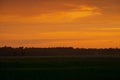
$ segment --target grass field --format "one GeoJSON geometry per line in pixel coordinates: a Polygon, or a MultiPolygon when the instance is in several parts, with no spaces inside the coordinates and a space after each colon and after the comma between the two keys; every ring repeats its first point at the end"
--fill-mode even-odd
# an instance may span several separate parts
{"type": "Polygon", "coordinates": [[[0,80],[120,80],[120,57],[118,56],[82,56],[80,57],[11,57],[3,58],[5,57],[0,57],[0,80]]]}

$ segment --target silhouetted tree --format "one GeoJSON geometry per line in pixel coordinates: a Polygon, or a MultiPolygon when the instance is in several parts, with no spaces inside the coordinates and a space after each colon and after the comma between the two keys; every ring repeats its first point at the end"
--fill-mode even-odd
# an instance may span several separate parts
{"type": "Polygon", "coordinates": [[[73,56],[88,55],[120,55],[120,49],[118,48],[111,48],[107,49],[109,48],[103,49],[94,49],[96,48],[92,49],[94,48],[90,49],[92,48],[87,49],[83,48],[77,48],[75,49],[71,47],[63,47],[49,48],[26,48],[22,47],[16,48],[8,47],[4,46],[6,47],[1,47],[0,50],[0,56],[73,56]]]}

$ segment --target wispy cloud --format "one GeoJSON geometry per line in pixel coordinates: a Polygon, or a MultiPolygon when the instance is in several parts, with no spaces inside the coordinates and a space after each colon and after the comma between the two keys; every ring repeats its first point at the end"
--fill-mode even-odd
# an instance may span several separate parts
{"type": "Polygon", "coordinates": [[[24,17],[23,16],[13,15],[7,15],[1,16],[2,19],[0,21],[3,22],[7,21],[5,22],[9,21],[8,22],[10,21],[11,23],[13,21],[14,22],[18,21],[19,22],[39,22],[44,23],[48,22],[48,23],[50,22],[54,23],[63,22],[70,22],[75,20],[76,19],[86,17],[88,16],[101,15],[101,12],[98,11],[98,8],[84,5],[79,5],[81,6],[74,6],[74,8],[68,11],[61,11],[46,13],[37,15],[24,17]]]}

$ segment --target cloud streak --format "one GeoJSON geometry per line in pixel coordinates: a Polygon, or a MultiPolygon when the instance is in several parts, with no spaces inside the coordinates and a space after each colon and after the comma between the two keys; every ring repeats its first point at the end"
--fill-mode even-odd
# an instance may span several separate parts
{"type": "Polygon", "coordinates": [[[98,11],[98,8],[84,5],[76,6],[74,4],[74,9],[72,9],[68,11],[62,11],[52,12],[36,15],[27,17],[29,16],[26,16],[26,17],[15,15],[7,15],[1,16],[2,19],[0,21],[3,22],[17,22],[15,21],[22,22],[35,22],[48,23],[46,22],[50,23],[53,22],[51,23],[64,22],[70,22],[75,20],[76,19],[85,17],[89,16],[100,15],[102,14],[98,11]]]}

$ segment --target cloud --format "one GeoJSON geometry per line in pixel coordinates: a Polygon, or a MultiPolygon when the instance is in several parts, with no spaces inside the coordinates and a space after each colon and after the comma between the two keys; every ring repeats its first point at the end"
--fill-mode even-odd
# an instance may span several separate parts
{"type": "Polygon", "coordinates": [[[0,7],[0,15],[1,19],[0,22],[33,22],[46,23],[44,22],[53,23],[70,22],[75,20],[78,19],[82,19],[84,18],[88,20],[87,22],[94,20],[97,21],[101,21],[101,20],[96,20],[96,15],[102,15],[100,14],[104,15],[97,18],[100,19],[101,17],[103,22],[105,19],[106,21],[111,20],[106,18],[110,18],[116,16],[114,15],[119,16],[120,11],[120,7],[118,3],[120,2],[119,0],[59,0],[61,1],[57,0],[0,0],[2,1],[0,7]],[[90,20],[85,17],[89,17],[92,16],[92,18],[90,20]],[[95,18],[94,16],[95,14],[95,18]]]}
{"type": "Polygon", "coordinates": [[[76,19],[85,17],[89,16],[100,15],[102,14],[98,11],[98,8],[89,6],[83,5],[78,6],[74,5],[74,8],[70,10],[66,11],[62,11],[52,12],[41,14],[32,16],[28,16],[24,17],[26,16],[12,15],[7,15],[1,16],[2,20],[1,18],[1,23],[3,20],[3,22],[7,21],[11,21],[15,22],[13,21],[17,22],[15,21],[22,22],[39,22],[44,23],[48,22],[46,23],[52,23],[50,22],[54,23],[65,22],[70,22],[75,20],[76,19]]]}
{"type": "Polygon", "coordinates": [[[68,11],[66,12],[60,12],[45,14],[41,15],[32,17],[31,19],[34,21],[41,22],[70,22],[75,20],[76,19],[85,17],[90,16],[96,15],[100,15],[102,13],[90,11],[68,11]]]}
{"type": "Polygon", "coordinates": [[[99,9],[96,7],[92,7],[84,5],[79,6],[80,8],[80,10],[85,11],[93,11],[99,9]]]}

